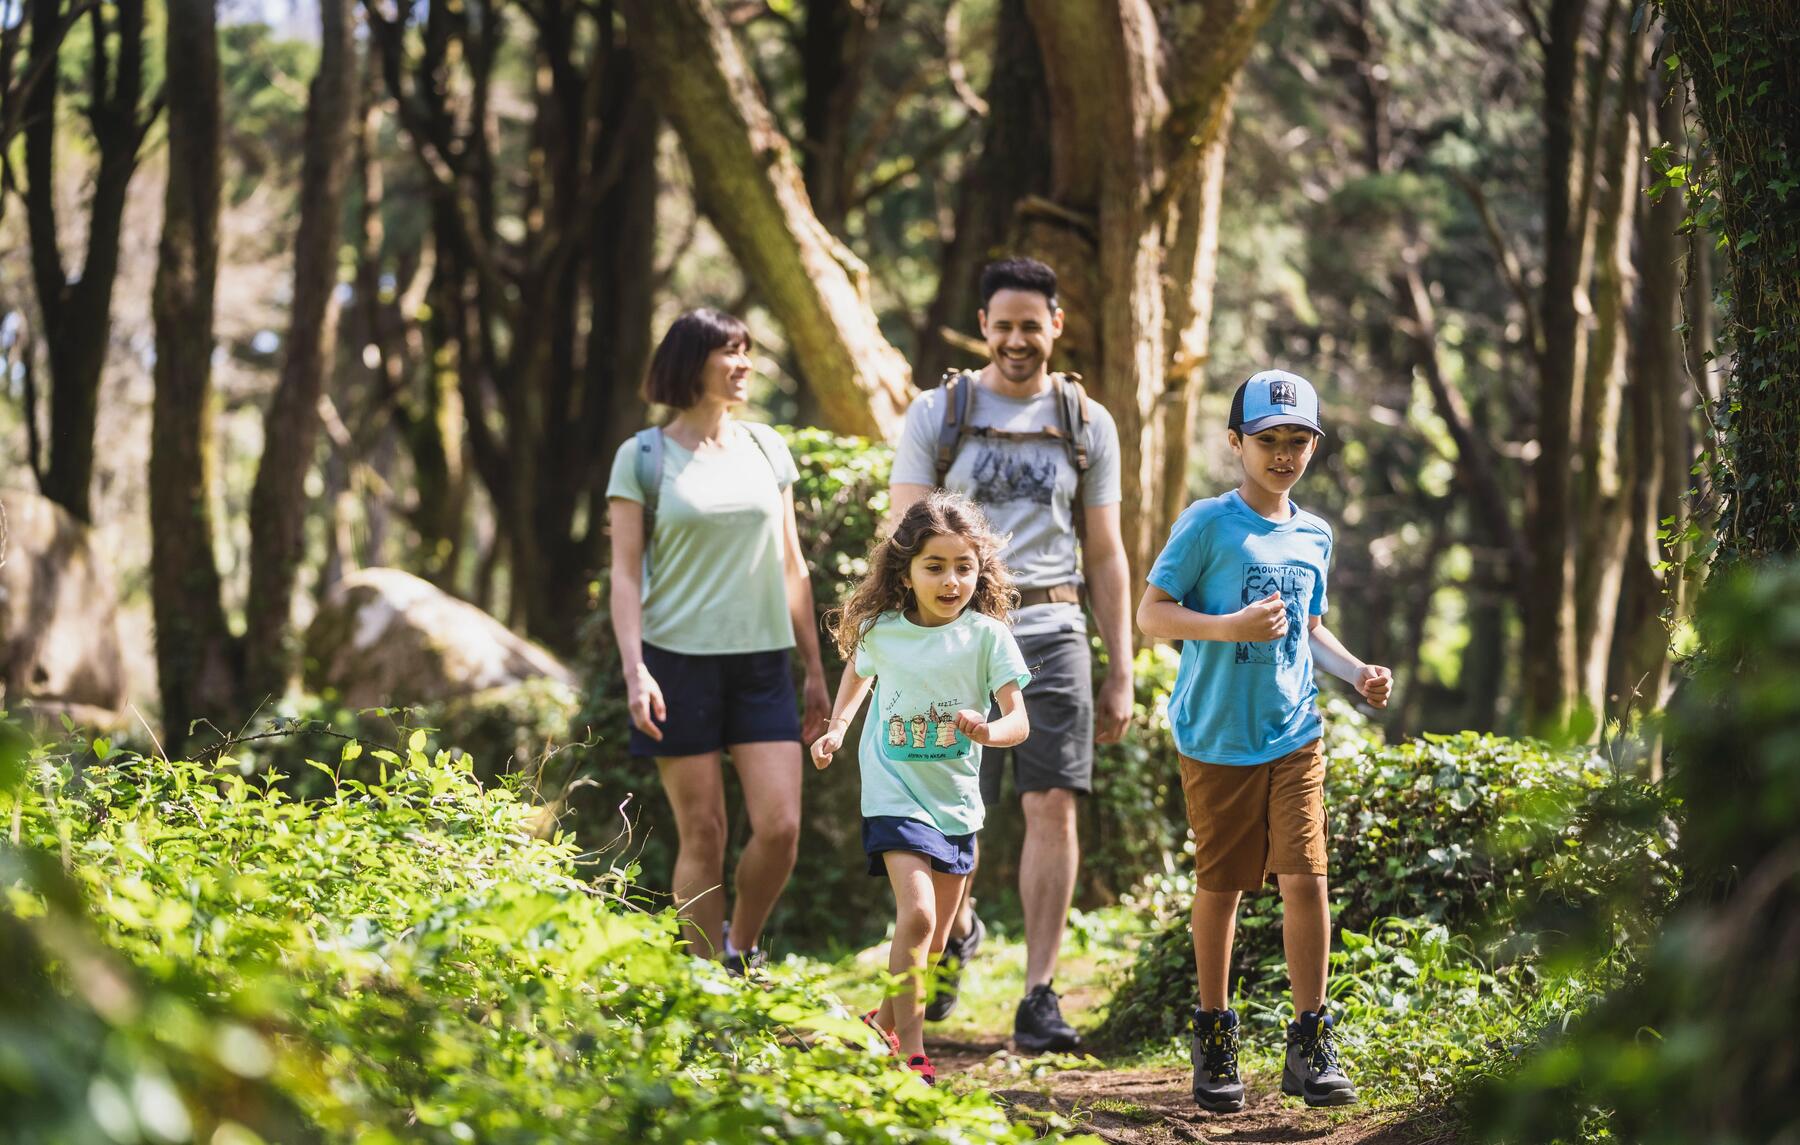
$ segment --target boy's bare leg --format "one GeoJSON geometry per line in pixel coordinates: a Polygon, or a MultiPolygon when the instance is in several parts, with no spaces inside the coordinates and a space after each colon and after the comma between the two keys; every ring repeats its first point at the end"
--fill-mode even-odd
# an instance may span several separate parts
{"type": "Polygon", "coordinates": [[[1283,902],[1283,939],[1296,1013],[1319,1010],[1324,1002],[1328,963],[1330,920],[1325,876],[1305,874],[1278,874],[1278,879],[1283,902]]]}
{"type": "Polygon", "coordinates": [[[1241,894],[1237,892],[1214,892],[1201,889],[1196,892],[1191,914],[1191,922],[1197,978],[1202,1009],[1216,1011],[1228,1007],[1230,959],[1235,935],[1235,920],[1241,894]]]}

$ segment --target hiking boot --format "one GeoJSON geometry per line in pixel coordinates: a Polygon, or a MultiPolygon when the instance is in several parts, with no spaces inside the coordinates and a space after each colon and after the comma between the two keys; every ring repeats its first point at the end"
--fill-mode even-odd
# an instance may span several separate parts
{"type": "Polygon", "coordinates": [[[1212,1011],[1196,1008],[1194,1013],[1191,1058],[1194,1068],[1192,1093],[1195,1101],[1202,1109],[1216,1113],[1240,1112],[1244,1106],[1245,1088],[1240,1078],[1237,1060],[1240,1022],[1238,1015],[1231,1009],[1212,1011]]]}
{"type": "Polygon", "coordinates": [[[753,947],[747,951],[732,950],[723,957],[722,963],[728,974],[734,977],[747,978],[753,972],[763,967],[766,962],[766,956],[759,948],[753,947]]]}
{"type": "Polygon", "coordinates": [[[920,1077],[928,1085],[935,1086],[935,1068],[927,1055],[919,1054],[908,1058],[907,1067],[920,1077]]]}
{"type": "Polygon", "coordinates": [[[877,1019],[878,1010],[871,1010],[862,1016],[862,1022],[882,1038],[890,1055],[897,1057],[900,1053],[900,1043],[896,1033],[880,1026],[877,1019]]]}
{"type": "Polygon", "coordinates": [[[934,979],[932,995],[925,1009],[925,1020],[936,1022],[945,1020],[954,1010],[958,1002],[960,978],[965,965],[978,951],[985,936],[985,928],[978,916],[971,914],[971,929],[961,938],[949,937],[934,979]]]}
{"type": "Polygon", "coordinates": [[[1015,1016],[1014,1044],[1017,1048],[1029,1053],[1056,1052],[1071,1052],[1080,1048],[1081,1037],[1061,1014],[1058,996],[1048,983],[1032,989],[1018,1005],[1015,1016]]]}
{"type": "Polygon", "coordinates": [[[1282,1091],[1289,1096],[1300,1096],[1308,1107],[1342,1106],[1357,1101],[1355,1088],[1338,1061],[1335,1039],[1335,1018],[1322,1008],[1319,1012],[1305,1011],[1287,1027],[1285,1064],[1282,1076],[1282,1091]]]}

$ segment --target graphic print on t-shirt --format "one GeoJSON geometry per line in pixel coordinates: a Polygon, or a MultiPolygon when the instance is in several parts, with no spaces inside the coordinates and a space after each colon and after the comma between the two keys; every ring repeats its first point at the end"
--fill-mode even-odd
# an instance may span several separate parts
{"type": "Polygon", "coordinates": [[[1250,563],[1243,565],[1242,603],[1248,605],[1264,599],[1272,592],[1279,592],[1287,613],[1287,632],[1280,641],[1240,642],[1236,644],[1235,663],[1268,663],[1286,666],[1296,663],[1308,602],[1312,599],[1316,574],[1313,569],[1302,565],[1250,563]]]}
{"type": "Polygon", "coordinates": [[[885,730],[880,741],[886,758],[898,762],[931,762],[962,758],[969,753],[972,742],[955,727],[954,714],[968,705],[955,698],[932,700],[923,711],[903,712],[898,710],[899,698],[890,694],[883,697],[880,716],[885,730]]]}
{"type": "Polygon", "coordinates": [[[1008,449],[985,443],[980,446],[970,477],[975,486],[971,498],[981,505],[1025,501],[1043,505],[1052,505],[1058,472],[1057,455],[1047,450],[1024,448],[1008,449]]]}

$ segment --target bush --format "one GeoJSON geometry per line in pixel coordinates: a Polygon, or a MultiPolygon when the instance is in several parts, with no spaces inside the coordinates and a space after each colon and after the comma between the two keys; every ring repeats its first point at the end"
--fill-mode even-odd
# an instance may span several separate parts
{"type": "MultiPolygon", "coordinates": [[[[1589,752],[1558,752],[1540,744],[1466,732],[1389,746],[1358,738],[1354,721],[1341,705],[1328,725],[1326,796],[1333,914],[1342,933],[1367,934],[1382,919],[1468,931],[1548,898],[1579,905],[1600,897],[1623,862],[1656,876],[1665,895],[1673,880],[1666,839],[1648,831],[1590,846],[1588,806],[1616,782],[1601,758],[1589,752]],[[1597,868],[1578,862],[1585,846],[1596,855],[1597,868]]],[[[1126,1050],[1183,1038],[1197,998],[1187,913],[1194,889],[1189,868],[1153,882],[1135,896],[1159,918],[1094,1037],[1103,1045],[1126,1050]]],[[[1286,972],[1281,943],[1279,895],[1272,885],[1244,899],[1234,957],[1238,998],[1286,998],[1286,972]]],[[[1501,955],[1510,959],[1526,949],[1517,939],[1501,955]]]]}
{"type": "MultiPolygon", "coordinates": [[[[78,1051],[33,1060],[21,1053],[51,1020],[27,1006],[42,996],[0,991],[0,1088],[12,1127],[29,1127],[32,1139],[88,1139],[95,1119],[117,1140],[191,1140],[231,1108],[216,1079],[234,1073],[241,1107],[265,1084],[302,1124],[279,1137],[366,1141],[739,1141],[818,1137],[847,1141],[1027,1140],[986,1097],[928,1089],[874,1050],[873,1038],[836,1002],[794,982],[747,990],[678,948],[673,915],[644,913],[622,900],[627,871],[588,884],[575,878],[573,842],[530,838],[531,809],[511,788],[481,785],[467,760],[425,753],[425,733],[414,732],[404,752],[344,746],[342,763],[372,765],[371,779],[342,778],[339,759],[313,765],[328,794],[299,803],[284,796],[278,773],[247,779],[239,769],[111,755],[75,775],[71,753],[38,752],[27,773],[0,767],[0,817],[14,824],[24,851],[8,850],[0,939],[13,952],[24,935],[42,952],[24,965],[55,985],[53,1012],[85,1014],[78,1051]],[[80,897],[40,878],[17,876],[18,857],[63,855],[80,897]],[[90,932],[117,955],[79,959],[90,932]],[[121,955],[129,971],[108,977],[121,955]]],[[[257,1140],[238,1130],[211,1140],[257,1140]]]]}

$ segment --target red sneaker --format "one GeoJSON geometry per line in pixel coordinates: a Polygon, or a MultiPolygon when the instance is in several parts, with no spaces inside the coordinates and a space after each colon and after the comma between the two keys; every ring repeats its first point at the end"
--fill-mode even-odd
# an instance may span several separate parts
{"type": "Polygon", "coordinates": [[[935,1068],[929,1058],[924,1053],[910,1057],[907,1064],[926,1084],[935,1086],[935,1068]]]}
{"type": "Polygon", "coordinates": [[[900,1044],[897,1036],[893,1031],[882,1028],[877,1021],[878,1010],[871,1010],[861,1017],[863,1023],[882,1037],[888,1047],[888,1051],[891,1055],[898,1056],[900,1052],[900,1044]]]}

